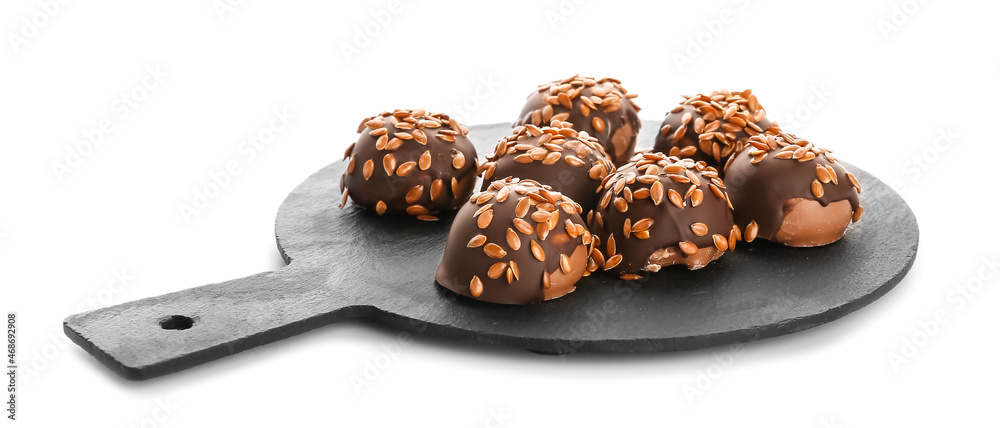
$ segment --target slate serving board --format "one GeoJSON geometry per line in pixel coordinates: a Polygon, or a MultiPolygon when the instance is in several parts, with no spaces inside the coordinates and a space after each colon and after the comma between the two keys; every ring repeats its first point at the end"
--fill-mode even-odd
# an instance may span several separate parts
{"type": "MultiPolygon", "coordinates": [[[[363,319],[426,335],[467,342],[521,348],[541,353],[603,352],[616,353],[686,350],[761,339],[791,333],[829,322],[867,305],[890,290],[911,268],[918,247],[918,227],[912,211],[898,194],[867,173],[848,165],[862,183],[865,218],[850,228],[843,240],[825,247],[806,249],[790,248],[762,241],[738,244],[736,251],[694,272],[676,266],[634,281],[623,281],[612,275],[596,274],[582,280],[574,293],[553,301],[525,306],[488,304],[461,297],[433,283],[452,218],[449,214],[437,222],[422,222],[410,218],[374,215],[351,204],[339,211],[339,178],[346,164],[337,161],[310,176],[289,195],[278,211],[276,223],[277,244],[288,266],[279,270],[180,291],[70,316],[64,320],[64,331],[71,339],[120,376],[138,381],[174,372],[348,318],[363,319]]],[[[509,124],[474,126],[469,131],[480,155],[491,152],[496,141],[510,131],[509,124]]],[[[659,123],[646,120],[638,146],[650,146],[659,123]]]]}

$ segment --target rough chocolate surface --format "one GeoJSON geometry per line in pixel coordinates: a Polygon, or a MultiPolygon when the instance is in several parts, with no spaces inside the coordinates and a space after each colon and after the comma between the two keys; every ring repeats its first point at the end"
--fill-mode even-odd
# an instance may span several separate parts
{"type": "Polygon", "coordinates": [[[531,124],[517,127],[511,135],[501,140],[480,168],[484,179],[481,190],[486,190],[494,179],[508,177],[516,177],[533,180],[546,185],[580,203],[586,213],[593,209],[599,196],[597,191],[605,177],[616,169],[598,141],[585,132],[577,133],[568,122],[552,121],[552,126],[537,127],[531,124]]]}
{"type": "Polygon", "coordinates": [[[546,83],[530,94],[518,119],[514,123],[514,127],[529,124],[540,126],[549,124],[552,119],[571,122],[577,131],[585,132],[594,137],[602,144],[614,164],[620,165],[628,161],[634,153],[636,138],[642,125],[637,115],[640,109],[633,101],[635,93],[628,93],[617,79],[607,78],[596,79],[577,75],[561,80],[546,83]]]}
{"type": "Polygon", "coordinates": [[[475,173],[478,165],[476,149],[467,137],[468,129],[447,115],[427,113],[422,110],[396,110],[365,119],[359,127],[359,139],[346,150],[347,168],[341,179],[341,190],[343,194],[342,209],[349,196],[356,204],[383,214],[409,214],[424,220],[437,220],[433,214],[458,208],[472,192],[476,181],[475,173]]]}
{"type": "Polygon", "coordinates": [[[732,212],[726,194],[726,189],[716,170],[703,162],[667,156],[661,153],[643,153],[635,156],[631,162],[621,167],[604,181],[604,191],[596,209],[588,219],[600,253],[592,255],[606,271],[629,276],[643,270],[658,271],[661,265],[682,264],[691,269],[702,267],[725,251],[734,249],[740,235],[733,222],[732,212]]]}
{"type": "Polygon", "coordinates": [[[485,191],[476,193],[458,212],[449,232],[442,259],[434,277],[437,283],[459,294],[487,302],[510,304],[526,304],[557,298],[573,291],[578,280],[588,273],[591,236],[580,214],[582,208],[570,198],[534,181],[515,178],[493,181],[485,191]]]}
{"type": "Polygon", "coordinates": [[[741,92],[723,90],[692,96],[685,96],[683,101],[666,114],[656,138],[653,151],[662,152],[669,155],[703,161],[720,169],[732,154],[740,151],[749,137],[763,132],[772,125],[755,96],[749,89],[741,92]]]}

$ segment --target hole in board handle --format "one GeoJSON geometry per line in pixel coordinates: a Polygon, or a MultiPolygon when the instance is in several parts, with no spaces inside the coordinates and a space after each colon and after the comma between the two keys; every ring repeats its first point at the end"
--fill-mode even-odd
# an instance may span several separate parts
{"type": "Polygon", "coordinates": [[[185,330],[191,328],[195,321],[189,317],[181,315],[172,315],[161,320],[159,323],[162,329],[169,330],[185,330]]]}

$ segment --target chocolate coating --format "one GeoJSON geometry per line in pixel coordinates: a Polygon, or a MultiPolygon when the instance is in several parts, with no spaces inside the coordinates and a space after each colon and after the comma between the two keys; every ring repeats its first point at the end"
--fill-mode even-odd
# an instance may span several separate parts
{"type": "Polygon", "coordinates": [[[548,185],[579,203],[586,212],[592,210],[597,201],[599,188],[603,179],[615,169],[600,143],[585,132],[579,133],[567,122],[555,120],[552,125],[540,128],[530,124],[515,128],[513,135],[504,138],[497,145],[494,152],[480,168],[484,178],[482,190],[486,190],[496,177],[516,177],[533,180],[548,185]]]}
{"type": "Polygon", "coordinates": [[[662,265],[681,264],[696,270],[722,255],[726,249],[733,250],[741,235],[733,222],[733,214],[726,195],[726,189],[715,168],[707,166],[705,162],[668,156],[658,152],[637,154],[632,160],[605,179],[601,201],[588,219],[599,253],[591,255],[605,270],[629,278],[641,270],[658,271],[662,265]]]}
{"type": "Polygon", "coordinates": [[[427,113],[422,110],[396,110],[365,119],[358,128],[359,139],[344,152],[349,164],[341,182],[343,196],[342,209],[349,195],[356,204],[383,214],[409,214],[424,220],[436,220],[435,213],[460,207],[472,192],[475,185],[478,164],[476,150],[467,137],[468,129],[447,115],[427,113]]]}
{"type": "Polygon", "coordinates": [[[540,127],[554,119],[565,122],[570,122],[577,131],[586,132],[597,139],[604,147],[612,162],[619,165],[628,161],[634,153],[636,138],[641,125],[637,112],[641,109],[632,101],[636,94],[629,94],[617,79],[606,78],[596,79],[577,75],[566,79],[550,82],[540,86],[538,90],[529,95],[522,111],[514,126],[530,124],[540,127]]]}
{"type": "Polygon", "coordinates": [[[458,212],[449,233],[442,260],[435,274],[437,283],[459,294],[487,302],[510,304],[524,304],[557,298],[573,291],[578,280],[589,273],[588,266],[596,270],[589,260],[591,237],[580,214],[582,208],[570,198],[534,181],[509,178],[492,182],[486,191],[474,194],[458,212]]]}
{"type": "Polygon", "coordinates": [[[772,125],[755,96],[749,89],[741,92],[732,92],[725,90],[685,97],[684,101],[667,113],[655,141],[653,151],[663,152],[671,156],[685,157],[700,161],[704,161],[709,165],[721,168],[732,154],[740,151],[748,138],[763,132],[772,125]]]}
{"type": "Polygon", "coordinates": [[[840,239],[849,224],[860,219],[863,209],[859,203],[860,184],[828,150],[818,148],[808,141],[777,130],[777,135],[768,133],[750,138],[746,147],[729,161],[726,167],[726,181],[735,212],[734,217],[737,225],[745,231],[744,235],[749,243],[756,237],[797,247],[808,247],[828,244],[840,239]]]}

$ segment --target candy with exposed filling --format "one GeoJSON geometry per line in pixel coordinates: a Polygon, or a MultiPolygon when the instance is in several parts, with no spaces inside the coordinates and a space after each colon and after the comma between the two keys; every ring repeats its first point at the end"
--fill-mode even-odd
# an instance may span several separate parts
{"type": "Polygon", "coordinates": [[[809,247],[826,245],[841,239],[850,223],[859,221],[864,211],[859,202],[860,183],[831,153],[791,134],[778,130],[774,132],[749,138],[747,146],[726,165],[726,182],[733,205],[736,224],[744,230],[745,239],[749,242],[757,238],[768,240],[795,247],[809,247]]]}
{"type": "Polygon", "coordinates": [[[683,265],[692,270],[701,268],[723,255],[726,250],[733,250],[741,237],[739,229],[735,227],[726,188],[716,169],[701,161],[682,159],[657,152],[638,154],[628,163],[606,178],[602,186],[603,192],[597,207],[587,218],[597,246],[591,257],[606,271],[620,275],[625,279],[636,279],[640,271],[656,272],[662,267],[676,264],[683,265]]]}

